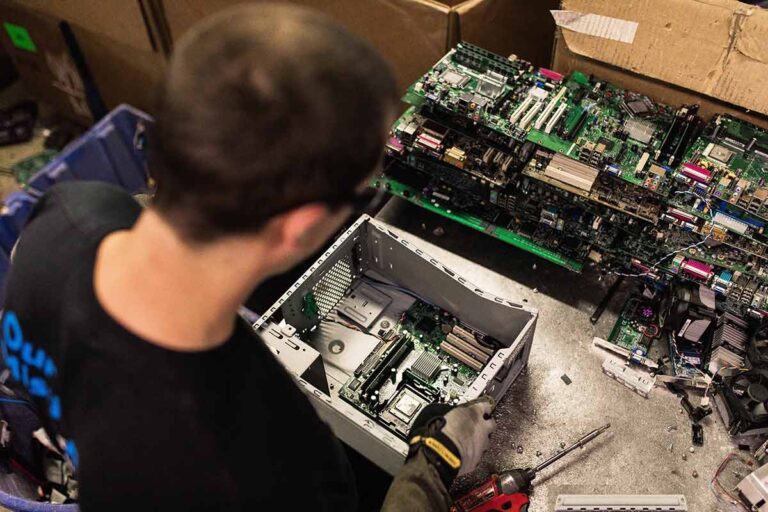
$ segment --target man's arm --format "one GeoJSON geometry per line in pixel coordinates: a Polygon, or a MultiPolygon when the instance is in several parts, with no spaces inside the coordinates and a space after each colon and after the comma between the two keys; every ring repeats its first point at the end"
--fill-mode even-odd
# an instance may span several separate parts
{"type": "Polygon", "coordinates": [[[495,428],[495,421],[490,417],[494,401],[489,397],[483,397],[454,408],[441,404],[431,405],[424,409],[415,422],[409,438],[410,450],[404,466],[396,476],[387,494],[382,510],[386,512],[405,510],[421,512],[447,511],[452,503],[447,490],[457,475],[468,473],[475,469],[488,445],[490,435],[495,428]]]}
{"type": "Polygon", "coordinates": [[[386,497],[381,512],[396,512],[408,510],[420,512],[447,511],[451,502],[449,494],[436,469],[431,464],[420,450],[415,456],[409,459],[395,477],[386,497]]]}

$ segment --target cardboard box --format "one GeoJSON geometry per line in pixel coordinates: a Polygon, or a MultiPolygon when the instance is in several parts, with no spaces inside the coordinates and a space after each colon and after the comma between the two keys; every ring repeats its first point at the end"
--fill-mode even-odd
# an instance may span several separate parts
{"type": "Polygon", "coordinates": [[[662,103],[674,106],[686,104],[700,104],[699,114],[703,119],[708,120],[717,113],[728,113],[762,127],[768,129],[768,116],[750,111],[687,89],[634,73],[621,68],[578,55],[570,51],[560,34],[556,37],[552,68],[560,73],[567,74],[577,70],[593,75],[624,88],[644,94],[662,103]]]}
{"type": "Polygon", "coordinates": [[[506,56],[513,54],[540,67],[549,67],[551,59],[555,26],[549,9],[557,9],[560,0],[539,0],[535,1],[515,0],[468,0],[453,7],[459,18],[457,25],[458,31],[456,42],[463,40],[480,46],[500,55],[506,56]]]}
{"type": "MultiPolygon", "coordinates": [[[[501,54],[514,53],[539,65],[547,65],[550,57],[554,24],[547,10],[558,1],[530,2],[522,0],[309,0],[290,0],[297,4],[317,8],[374,45],[391,64],[396,74],[399,86],[403,91],[436,62],[453,46],[462,39],[479,45],[501,54]]],[[[167,25],[171,41],[175,41],[195,22],[214,12],[242,2],[242,0],[165,0],[163,4],[164,20],[167,25]]]]}
{"type": "Polygon", "coordinates": [[[38,0],[12,0],[30,10],[59,19],[66,21],[78,27],[136,49],[146,51],[156,51],[156,44],[151,35],[150,15],[143,0],[38,0]]]}
{"type": "MultiPolygon", "coordinates": [[[[768,81],[768,11],[732,0],[622,0],[563,0],[561,9],[571,12],[562,14],[562,43],[571,54],[605,64],[665,83],[762,114],[768,114],[768,96],[765,92],[765,85],[768,81]]],[[[556,59],[561,67],[566,59],[563,48],[559,47],[556,59]]]]}
{"type": "MultiPolygon", "coordinates": [[[[14,1],[6,0],[0,7],[0,40],[13,61],[25,86],[34,97],[49,104],[61,114],[83,124],[89,124],[93,121],[85,99],[85,91],[83,83],[63,38],[60,28],[61,19],[38,10],[29,9],[14,1]]],[[[164,54],[148,47],[142,49],[77,25],[73,23],[72,28],[97,87],[107,107],[112,108],[121,103],[128,103],[143,110],[151,111],[155,87],[160,82],[165,64],[164,54]]],[[[143,24],[136,29],[146,32],[143,24]]]]}
{"type": "MultiPolygon", "coordinates": [[[[0,8],[0,22],[12,23],[23,46],[16,45],[7,30],[0,27],[0,37],[31,92],[69,117],[82,122],[90,122],[83,85],[62,38],[58,24],[61,20],[69,22],[75,33],[97,86],[107,106],[111,108],[124,101],[151,113],[155,88],[161,79],[172,44],[194,23],[210,14],[243,1],[241,0],[58,0],[4,0],[0,8]],[[24,39],[31,39],[34,49],[24,48],[24,39]]],[[[553,0],[539,4],[518,0],[291,0],[298,4],[319,9],[374,45],[393,66],[400,86],[403,91],[460,40],[464,39],[502,54],[514,53],[538,65],[548,65],[554,24],[547,11],[553,0]]]]}

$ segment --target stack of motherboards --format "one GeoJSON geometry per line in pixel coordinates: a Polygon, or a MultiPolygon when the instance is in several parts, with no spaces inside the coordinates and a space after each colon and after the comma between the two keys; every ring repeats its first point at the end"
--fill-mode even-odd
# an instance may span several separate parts
{"type": "Polygon", "coordinates": [[[576,71],[567,77],[520,60],[511,60],[462,42],[410,87],[404,99],[411,107],[394,123],[388,142],[384,172],[373,183],[421,206],[577,272],[591,262],[606,272],[644,277],[658,282],[681,281],[702,284],[714,291],[733,313],[758,315],[768,309],[768,238],[764,233],[768,217],[768,131],[723,114],[705,123],[696,115],[696,105],[672,107],[576,71]]]}

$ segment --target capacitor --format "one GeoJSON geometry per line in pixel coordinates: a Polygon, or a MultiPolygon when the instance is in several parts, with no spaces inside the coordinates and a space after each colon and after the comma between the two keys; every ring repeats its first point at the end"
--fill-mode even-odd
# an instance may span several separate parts
{"type": "Polygon", "coordinates": [[[390,379],[393,384],[396,383],[397,373],[397,369],[395,368],[391,368],[390,371],[390,379]]]}
{"type": "Polygon", "coordinates": [[[459,365],[455,363],[454,363],[451,370],[452,375],[454,375],[454,376],[458,374],[459,365]]]}

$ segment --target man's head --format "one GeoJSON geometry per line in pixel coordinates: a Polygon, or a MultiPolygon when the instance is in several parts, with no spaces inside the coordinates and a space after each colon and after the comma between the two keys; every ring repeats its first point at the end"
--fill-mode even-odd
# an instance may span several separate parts
{"type": "Polygon", "coordinates": [[[191,242],[208,243],[234,236],[268,236],[287,267],[317,249],[343,221],[349,204],[380,160],[387,126],[394,112],[396,86],[388,66],[372,48],[319,13],[292,6],[276,4],[241,5],[208,18],[190,30],[177,45],[163,89],[151,144],[150,169],[158,185],[153,207],[183,237],[191,242]]]}

